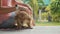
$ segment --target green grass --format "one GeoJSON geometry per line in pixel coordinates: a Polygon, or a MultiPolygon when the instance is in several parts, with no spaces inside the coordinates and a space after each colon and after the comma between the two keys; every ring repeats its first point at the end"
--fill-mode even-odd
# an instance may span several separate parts
{"type": "Polygon", "coordinates": [[[36,26],[60,26],[60,22],[36,22],[36,26]]]}

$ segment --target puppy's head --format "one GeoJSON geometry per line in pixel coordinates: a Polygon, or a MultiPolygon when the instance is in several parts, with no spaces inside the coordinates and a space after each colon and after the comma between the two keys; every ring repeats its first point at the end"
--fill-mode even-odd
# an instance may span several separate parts
{"type": "Polygon", "coordinates": [[[28,14],[24,11],[20,11],[20,13],[19,11],[17,15],[18,17],[19,18],[26,18],[28,14]]]}

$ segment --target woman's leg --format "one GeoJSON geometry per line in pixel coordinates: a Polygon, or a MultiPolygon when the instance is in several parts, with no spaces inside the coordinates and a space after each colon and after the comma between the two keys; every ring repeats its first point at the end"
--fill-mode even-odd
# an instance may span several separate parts
{"type": "Polygon", "coordinates": [[[10,27],[12,27],[14,24],[14,19],[15,15],[12,11],[12,13],[9,14],[11,14],[9,18],[8,19],[3,21],[3,22],[0,26],[1,27],[5,28],[10,27]]]}

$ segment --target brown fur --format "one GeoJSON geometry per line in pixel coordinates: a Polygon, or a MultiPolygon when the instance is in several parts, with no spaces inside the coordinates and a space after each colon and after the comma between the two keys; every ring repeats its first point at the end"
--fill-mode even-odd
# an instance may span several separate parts
{"type": "Polygon", "coordinates": [[[24,11],[18,11],[17,15],[15,17],[15,21],[17,24],[18,28],[22,28],[23,24],[26,23],[30,29],[31,27],[31,23],[30,25],[31,21],[31,17],[24,11]]]}

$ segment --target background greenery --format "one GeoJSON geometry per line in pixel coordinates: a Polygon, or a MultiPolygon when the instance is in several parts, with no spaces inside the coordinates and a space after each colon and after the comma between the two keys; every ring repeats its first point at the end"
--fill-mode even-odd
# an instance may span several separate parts
{"type": "MultiPolygon", "coordinates": [[[[44,19],[48,20],[48,22],[46,24],[49,22],[52,22],[48,24],[52,24],[53,25],[55,23],[55,25],[58,23],[60,25],[60,0],[23,0],[25,4],[29,4],[33,8],[33,14],[36,21],[38,20],[38,10],[42,10],[41,16],[42,17],[41,20],[43,20],[44,21],[44,19]],[[50,20],[50,21],[49,21],[50,20]]],[[[37,21],[36,23],[38,23],[37,21]]],[[[40,21],[41,22],[41,21],[40,21]]],[[[40,24],[41,24],[41,23],[40,24]]]]}

